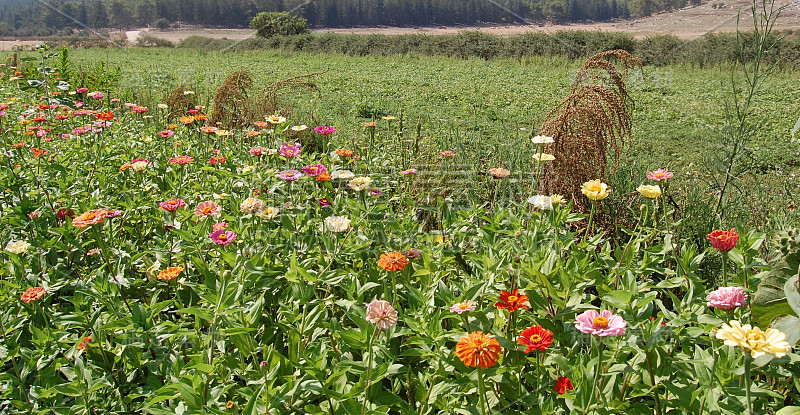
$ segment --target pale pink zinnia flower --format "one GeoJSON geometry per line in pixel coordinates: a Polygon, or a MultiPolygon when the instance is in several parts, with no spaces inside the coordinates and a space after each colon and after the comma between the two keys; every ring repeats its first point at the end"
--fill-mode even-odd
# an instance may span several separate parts
{"type": "Polygon", "coordinates": [[[210,239],[214,242],[219,245],[227,245],[235,240],[237,235],[234,232],[223,229],[218,229],[209,235],[210,239]]]}
{"type": "Polygon", "coordinates": [[[748,294],[745,293],[743,287],[722,287],[708,294],[707,298],[708,304],[707,302],[708,307],[718,308],[724,310],[732,310],[738,307],[746,305],[748,294]]]}
{"type": "Polygon", "coordinates": [[[280,155],[289,158],[293,158],[301,153],[302,149],[299,143],[291,143],[287,142],[281,146],[279,151],[280,155]]]}
{"type": "Polygon", "coordinates": [[[194,211],[195,215],[203,217],[212,216],[216,216],[220,214],[220,205],[212,201],[205,201],[198,204],[194,211]]]}
{"type": "Polygon", "coordinates": [[[398,313],[397,312],[388,301],[375,299],[367,306],[366,319],[370,322],[375,324],[379,330],[385,330],[395,325],[397,322],[398,313]]]}
{"type": "Polygon", "coordinates": [[[292,169],[288,170],[286,170],[281,172],[276,176],[279,178],[289,181],[295,181],[304,175],[300,172],[300,171],[292,169]]]}
{"type": "Polygon", "coordinates": [[[182,207],[186,205],[185,201],[179,198],[172,198],[159,204],[160,208],[166,211],[173,212],[182,207]]]}
{"type": "Polygon", "coordinates": [[[449,310],[454,313],[461,314],[465,312],[474,311],[476,308],[476,303],[470,300],[467,300],[460,303],[455,303],[449,310]]]}
{"type": "Polygon", "coordinates": [[[664,168],[653,171],[647,171],[647,178],[650,180],[659,181],[666,180],[671,178],[675,175],[664,168]]]}
{"type": "Polygon", "coordinates": [[[575,325],[578,330],[584,333],[595,335],[600,337],[624,335],[627,324],[621,316],[613,314],[610,310],[603,310],[600,314],[595,310],[588,310],[576,317],[575,325]]]}

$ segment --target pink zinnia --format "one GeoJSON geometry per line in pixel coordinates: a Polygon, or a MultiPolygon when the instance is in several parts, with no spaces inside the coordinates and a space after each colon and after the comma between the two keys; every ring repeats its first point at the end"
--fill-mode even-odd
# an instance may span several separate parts
{"type": "Polygon", "coordinates": [[[163,131],[159,131],[158,134],[159,135],[164,138],[168,138],[175,134],[175,132],[171,130],[165,130],[163,131]]]}
{"type": "Polygon", "coordinates": [[[403,175],[414,174],[418,172],[418,170],[414,168],[409,168],[411,169],[404,170],[399,173],[403,175]]]}
{"type": "Polygon", "coordinates": [[[335,127],[329,126],[319,126],[314,129],[315,132],[322,135],[327,135],[331,134],[335,132],[335,127]]]}
{"type": "Polygon", "coordinates": [[[575,325],[578,330],[584,333],[595,335],[600,337],[624,335],[627,324],[621,316],[613,314],[610,310],[604,310],[600,313],[594,310],[588,310],[576,317],[575,325]]]}
{"type": "Polygon", "coordinates": [[[450,307],[450,311],[454,313],[461,314],[467,312],[476,310],[476,303],[470,300],[467,300],[460,303],[457,303],[450,307]]]}
{"type": "Polygon", "coordinates": [[[315,177],[323,173],[327,172],[327,168],[324,165],[320,164],[315,164],[313,165],[309,165],[302,168],[303,173],[304,173],[309,176],[314,177],[315,177]]]}
{"type": "Polygon", "coordinates": [[[205,201],[198,204],[194,211],[195,215],[203,217],[212,216],[216,216],[220,214],[220,205],[212,201],[205,201]]]}
{"type": "Polygon", "coordinates": [[[214,224],[212,229],[213,231],[222,230],[226,229],[229,223],[223,222],[219,223],[216,223],[214,224]]]}
{"type": "Polygon", "coordinates": [[[299,143],[284,143],[280,148],[279,153],[283,156],[289,158],[293,158],[301,153],[302,149],[299,143]]]}
{"type": "Polygon", "coordinates": [[[738,307],[746,305],[748,294],[745,293],[743,288],[739,287],[722,287],[710,293],[707,297],[708,307],[718,308],[724,310],[732,310],[738,307]]]}
{"type": "Polygon", "coordinates": [[[195,160],[192,157],[185,155],[182,156],[179,156],[175,158],[171,158],[169,159],[170,163],[177,164],[186,165],[191,162],[195,160]]]}
{"type": "Polygon", "coordinates": [[[286,170],[281,172],[276,176],[279,178],[289,181],[295,181],[299,179],[303,175],[300,171],[291,169],[292,170],[286,170]]]}
{"type": "Polygon", "coordinates": [[[166,211],[173,212],[182,207],[186,205],[185,201],[179,198],[174,198],[163,202],[159,203],[160,208],[166,211]]]}
{"type": "Polygon", "coordinates": [[[376,299],[367,306],[366,317],[368,321],[375,324],[379,330],[385,330],[395,325],[397,322],[398,313],[397,312],[388,301],[376,299]]]}
{"type": "Polygon", "coordinates": [[[671,178],[675,175],[664,168],[653,171],[647,172],[647,178],[650,180],[659,181],[666,180],[671,178]]]}
{"type": "Polygon", "coordinates": [[[209,235],[210,239],[214,242],[219,245],[227,245],[235,240],[237,235],[234,232],[223,229],[218,229],[209,235]]]}
{"type": "Polygon", "coordinates": [[[209,163],[213,165],[216,165],[225,163],[226,159],[225,157],[219,156],[213,156],[209,159],[209,163]]]}
{"type": "Polygon", "coordinates": [[[257,156],[261,156],[267,149],[259,146],[260,147],[254,147],[249,150],[250,154],[257,156]]]}
{"type": "Polygon", "coordinates": [[[147,160],[142,158],[136,158],[138,159],[133,159],[130,163],[130,164],[134,164],[138,162],[143,162],[148,165],[151,163],[147,160]]]}

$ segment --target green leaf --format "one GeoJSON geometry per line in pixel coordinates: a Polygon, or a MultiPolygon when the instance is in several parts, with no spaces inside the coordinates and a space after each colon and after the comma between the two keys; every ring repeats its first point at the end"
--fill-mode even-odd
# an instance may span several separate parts
{"type": "MultiPolygon", "coordinates": [[[[800,407],[796,406],[787,406],[777,411],[775,415],[800,415],[800,407]]],[[[800,119],[797,124],[800,125],[800,119]]]]}
{"type": "Polygon", "coordinates": [[[798,264],[800,264],[800,251],[791,252],[791,253],[773,267],[767,274],[764,279],[759,285],[758,289],[753,298],[751,309],[755,324],[760,327],[768,327],[775,318],[782,315],[798,316],[792,308],[787,299],[785,288],[788,281],[798,275],[798,264]]]}

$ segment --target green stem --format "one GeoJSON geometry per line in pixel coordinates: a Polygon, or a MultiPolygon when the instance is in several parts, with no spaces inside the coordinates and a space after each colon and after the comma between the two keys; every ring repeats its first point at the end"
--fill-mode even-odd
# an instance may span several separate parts
{"type": "Polygon", "coordinates": [[[723,251],[722,256],[722,287],[727,286],[727,267],[728,253],[723,251]]]}
{"type": "Polygon", "coordinates": [[[367,350],[369,354],[367,371],[366,372],[366,383],[364,387],[364,396],[363,398],[361,415],[365,414],[366,407],[366,403],[368,398],[368,393],[371,382],[371,369],[373,358],[373,354],[372,350],[373,346],[373,341],[379,331],[376,327],[375,329],[375,333],[370,337],[367,350]]]}
{"type": "Polygon", "coordinates": [[[584,242],[585,242],[590,232],[593,225],[593,219],[595,212],[596,205],[596,201],[592,200],[592,205],[591,209],[588,223],[586,228],[584,232],[584,242]]]}
{"type": "Polygon", "coordinates": [[[478,367],[478,382],[480,398],[481,414],[486,415],[487,408],[485,386],[483,376],[483,372],[482,368],[478,367]]]}
{"type": "Polygon", "coordinates": [[[752,401],[751,396],[751,382],[752,384],[751,376],[751,372],[752,356],[747,352],[745,352],[745,362],[744,366],[745,382],[745,387],[748,412],[749,415],[753,415],[752,401]]]}
{"type": "Polygon", "coordinates": [[[604,407],[607,408],[606,399],[602,389],[602,385],[598,384],[599,375],[603,368],[603,346],[604,344],[602,339],[597,340],[599,344],[598,351],[598,361],[596,370],[594,376],[593,384],[592,386],[597,389],[604,407]]]}
{"type": "Polygon", "coordinates": [[[656,408],[656,412],[658,415],[662,415],[663,411],[662,413],[660,398],[657,389],[656,391],[656,386],[653,367],[649,350],[645,354],[648,366],[649,373],[652,387],[654,391],[654,395],[656,408]]]}

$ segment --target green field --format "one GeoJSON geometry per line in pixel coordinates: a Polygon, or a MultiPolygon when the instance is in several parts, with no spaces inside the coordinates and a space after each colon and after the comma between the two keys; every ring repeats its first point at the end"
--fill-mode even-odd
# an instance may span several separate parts
{"type": "MultiPolygon", "coordinates": [[[[76,50],[72,56],[81,67],[92,68],[99,62],[122,69],[118,89],[124,100],[155,107],[170,89],[184,83],[194,87],[202,102],[210,106],[216,89],[232,70],[249,68],[258,87],[289,77],[313,73],[320,92],[297,97],[297,117],[317,123],[341,126],[342,132],[363,138],[364,113],[403,115],[407,132],[416,132],[417,125],[433,149],[455,151],[462,164],[485,170],[499,164],[518,172],[530,171],[530,154],[535,151],[527,139],[539,129],[546,114],[567,95],[581,61],[553,58],[470,60],[419,56],[373,57],[292,54],[266,51],[229,53],[160,49],[126,50],[76,50]]],[[[721,144],[725,100],[730,98],[732,72],[742,82],[736,65],[704,68],[689,66],[646,67],[630,74],[629,84],[635,105],[632,144],[623,163],[623,177],[662,167],[678,172],[676,181],[689,197],[697,192],[712,195],[708,167],[721,144]]],[[[800,204],[800,185],[795,178],[800,162],[800,148],[789,133],[800,115],[800,84],[796,83],[797,71],[775,71],[755,100],[754,122],[763,124],[751,143],[747,158],[748,174],[739,177],[741,193],[734,195],[739,209],[731,210],[731,226],[782,227],[800,223],[799,215],[785,207],[800,204]]],[[[621,178],[617,186],[621,192],[633,192],[639,182],[621,178]]]]}

